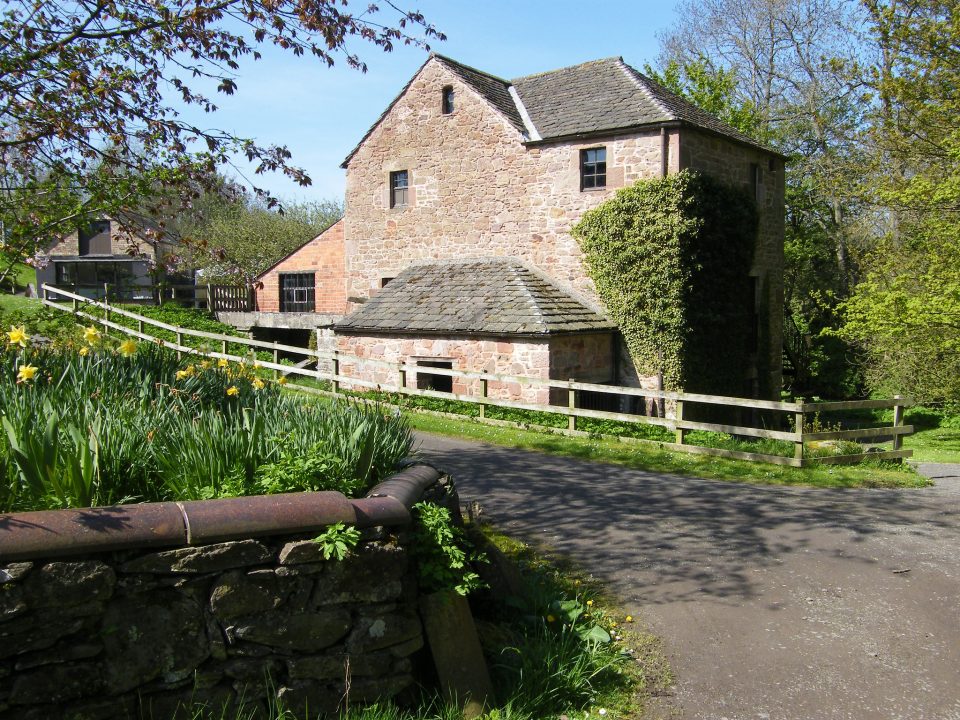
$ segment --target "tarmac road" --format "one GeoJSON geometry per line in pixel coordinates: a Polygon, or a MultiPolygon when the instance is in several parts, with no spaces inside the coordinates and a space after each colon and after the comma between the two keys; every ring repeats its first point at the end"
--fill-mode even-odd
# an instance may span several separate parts
{"type": "Polygon", "coordinates": [[[919,490],[831,490],[758,486],[664,475],[418,433],[423,457],[453,474],[463,501],[478,500],[489,518],[513,534],[550,545],[602,579],[622,598],[625,610],[643,619],[652,631],[663,639],[677,679],[674,696],[659,710],[671,717],[723,719],[960,719],[960,480],[958,466],[921,465],[937,486],[919,490]]]}

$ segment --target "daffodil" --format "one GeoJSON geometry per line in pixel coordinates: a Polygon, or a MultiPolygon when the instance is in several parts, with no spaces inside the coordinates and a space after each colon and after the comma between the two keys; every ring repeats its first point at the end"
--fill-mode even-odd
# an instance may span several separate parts
{"type": "Polygon", "coordinates": [[[20,383],[28,382],[33,380],[38,371],[37,367],[29,364],[20,366],[17,377],[17,382],[20,383]]]}
{"type": "Polygon", "coordinates": [[[11,326],[11,330],[7,332],[8,338],[8,343],[11,345],[18,345],[21,347],[26,347],[29,337],[25,332],[25,327],[21,325],[22,326],[11,326]]]}
{"type": "Polygon", "coordinates": [[[200,366],[202,370],[206,370],[210,369],[212,365],[211,361],[205,360],[200,362],[200,366]]]}
{"type": "Polygon", "coordinates": [[[227,396],[231,396],[231,397],[239,395],[239,389],[235,386],[230,386],[226,391],[227,396]]]}
{"type": "Polygon", "coordinates": [[[219,368],[227,368],[229,364],[228,360],[222,358],[220,359],[219,359],[217,364],[219,368]]]}
{"type": "Polygon", "coordinates": [[[625,620],[627,623],[631,623],[633,622],[633,618],[632,615],[627,615],[625,619],[625,620]]]}
{"type": "Polygon", "coordinates": [[[192,370],[188,368],[189,369],[182,369],[177,371],[175,375],[177,380],[182,380],[191,377],[193,374],[192,370]]]}
{"type": "Polygon", "coordinates": [[[102,336],[100,331],[94,326],[89,326],[84,329],[84,339],[88,344],[93,345],[100,341],[102,336]]]}
{"type": "Polygon", "coordinates": [[[253,387],[257,390],[261,390],[266,386],[263,380],[259,378],[255,378],[252,382],[253,387]]]}
{"type": "Polygon", "coordinates": [[[287,384],[287,379],[284,375],[277,380],[278,384],[283,385],[287,384]]]}
{"type": "Polygon", "coordinates": [[[587,600],[586,604],[588,607],[592,607],[593,605],[593,601],[591,600],[587,600]]]}
{"type": "Polygon", "coordinates": [[[83,346],[78,350],[78,354],[83,357],[87,356],[90,352],[90,348],[87,346],[83,346]]]}
{"type": "Polygon", "coordinates": [[[134,355],[137,351],[137,343],[132,339],[127,339],[119,345],[118,350],[121,354],[128,357],[134,355]]]}

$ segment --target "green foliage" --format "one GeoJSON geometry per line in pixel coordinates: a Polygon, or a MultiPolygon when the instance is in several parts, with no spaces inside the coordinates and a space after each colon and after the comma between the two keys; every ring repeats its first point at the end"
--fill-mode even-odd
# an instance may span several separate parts
{"type": "Polygon", "coordinates": [[[282,214],[246,194],[234,199],[225,199],[217,195],[208,195],[201,209],[178,221],[178,231],[189,247],[184,261],[189,267],[203,270],[205,281],[248,284],[272,264],[318,235],[343,215],[343,204],[337,201],[284,203],[282,214]]]}
{"type": "Polygon", "coordinates": [[[357,528],[345,526],[343,522],[337,522],[329,527],[314,539],[316,543],[320,544],[324,559],[334,558],[338,561],[342,561],[351,550],[355,548],[361,537],[361,533],[357,528]]]}
{"type": "Polygon", "coordinates": [[[749,271],[754,251],[757,219],[754,204],[743,192],[721,184],[705,175],[687,170],[661,178],[644,181],[618,191],[615,197],[586,213],[572,232],[582,248],[589,273],[609,313],[622,332],[637,369],[644,374],[663,373],[666,388],[740,396],[749,349],[749,271]]]}
{"type": "Polygon", "coordinates": [[[421,587],[428,592],[453,590],[462,595],[466,595],[482,586],[479,576],[471,569],[470,562],[483,560],[474,553],[461,528],[455,525],[447,508],[428,502],[419,502],[412,507],[415,522],[411,542],[412,551],[417,563],[421,587]]]}
{"type": "Polygon", "coordinates": [[[207,361],[182,368],[174,354],[154,345],[141,344],[132,356],[124,357],[100,342],[86,357],[68,349],[9,348],[0,355],[0,512],[57,507],[72,507],[136,501],[179,500],[292,491],[329,489],[358,494],[390,473],[410,451],[412,439],[404,418],[382,416],[377,406],[347,402],[318,404],[287,393],[257,377],[250,366],[230,364],[223,368],[207,361]],[[33,379],[17,382],[18,370],[28,363],[39,370],[33,379]]]}

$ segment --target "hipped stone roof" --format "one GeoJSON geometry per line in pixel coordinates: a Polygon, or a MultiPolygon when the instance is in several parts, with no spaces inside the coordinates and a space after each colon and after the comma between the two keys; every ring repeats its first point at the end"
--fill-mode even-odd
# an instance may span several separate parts
{"type": "Polygon", "coordinates": [[[355,334],[449,334],[495,336],[517,335],[528,336],[547,336],[551,334],[613,331],[614,324],[561,289],[545,276],[516,260],[508,259],[479,259],[412,266],[403,271],[375,296],[335,326],[337,332],[355,334]]]}

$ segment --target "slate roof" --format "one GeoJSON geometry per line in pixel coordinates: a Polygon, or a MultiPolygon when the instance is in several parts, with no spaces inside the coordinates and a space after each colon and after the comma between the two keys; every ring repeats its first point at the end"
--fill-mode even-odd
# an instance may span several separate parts
{"type": "Polygon", "coordinates": [[[513,259],[478,259],[411,266],[403,271],[375,296],[335,326],[337,332],[368,334],[419,334],[508,335],[541,336],[562,333],[609,331],[615,329],[615,325],[558,287],[545,276],[513,259]]]}
{"type": "MultiPolygon", "coordinates": [[[[626,63],[619,57],[606,58],[537,74],[506,80],[463,64],[443,55],[434,54],[430,57],[440,62],[483,97],[517,129],[525,143],[531,141],[530,132],[510,91],[511,86],[522,103],[540,140],[547,141],[571,137],[581,138],[677,122],[704,129],[770,152],[774,151],[672,92],[626,63]]],[[[412,83],[411,79],[341,164],[345,169],[351,159],[412,83]]]]}
{"type": "Polygon", "coordinates": [[[652,80],[624,62],[619,56],[514,79],[512,83],[538,132],[544,140],[601,133],[678,121],[725,135],[752,145],[759,145],[755,140],[733,128],[652,80]]]}

